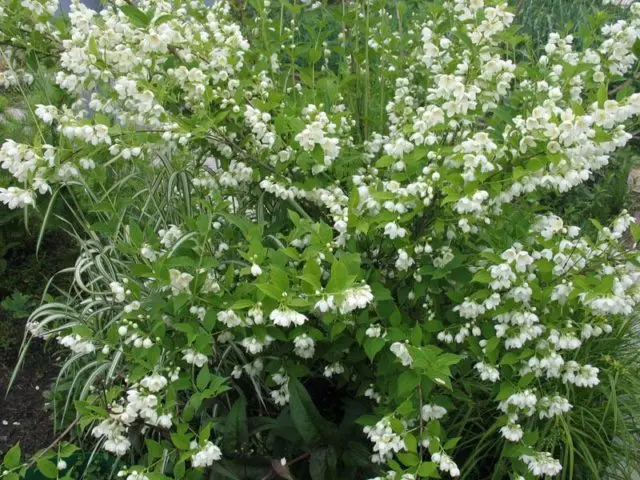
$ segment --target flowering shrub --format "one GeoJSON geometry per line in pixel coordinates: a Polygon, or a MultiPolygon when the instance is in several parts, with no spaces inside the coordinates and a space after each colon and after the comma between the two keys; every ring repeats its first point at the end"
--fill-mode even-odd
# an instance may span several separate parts
{"type": "MultiPolygon", "coordinates": [[[[614,100],[608,90],[637,66],[640,5],[631,6],[631,19],[603,25],[594,39],[550,36],[543,55],[529,60],[506,4],[480,0],[460,0],[423,6],[415,13],[385,1],[335,4],[252,1],[249,6],[167,0],[110,3],[99,14],[73,1],[68,28],[40,19],[25,35],[45,34],[61,48],[55,81],[70,99],[65,106],[34,105],[42,129],[32,144],[6,141],[0,149],[0,165],[14,176],[14,184],[0,189],[0,200],[11,208],[30,207],[41,194],[83,196],[74,226],[86,229],[68,302],[44,304],[33,312],[27,325],[31,335],[54,340],[70,352],[58,379],[61,422],[74,419],[92,443],[121,459],[121,476],[133,479],[214,478],[347,478],[406,479],[444,477],[525,479],[563,474],[566,478],[598,478],[607,466],[595,460],[588,433],[571,433],[587,415],[597,416],[614,384],[617,351],[599,349],[605,339],[629,332],[629,319],[640,299],[638,257],[624,239],[634,220],[625,212],[590,239],[541,206],[548,192],[565,192],[591,178],[631,137],[624,126],[640,112],[640,95],[624,89],[614,100]]],[[[4,2],[3,21],[11,26],[38,4],[43,16],[55,2],[4,2]]],[[[601,443],[609,445],[617,434],[618,418],[601,443]]]]}

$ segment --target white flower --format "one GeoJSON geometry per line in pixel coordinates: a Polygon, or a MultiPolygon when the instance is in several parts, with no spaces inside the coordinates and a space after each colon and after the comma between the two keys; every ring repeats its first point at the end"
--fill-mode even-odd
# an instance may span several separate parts
{"type": "Polygon", "coordinates": [[[325,367],[323,374],[323,376],[328,377],[326,378],[331,378],[332,376],[344,373],[344,367],[338,362],[336,362],[332,364],[325,367]]]}
{"type": "Polygon", "coordinates": [[[335,299],[333,295],[329,295],[322,298],[316,302],[314,308],[318,310],[322,313],[325,313],[329,311],[335,311],[336,308],[335,303],[335,299]]]}
{"type": "Polygon", "coordinates": [[[306,334],[298,335],[294,340],[294,351],[299,357],[307,359],[312,358],[315,352],[315,343],[313,339],[306,334]]]}
{"type": "Polygon", "coordinates": [[[56,467],[59,471],[64,470],[67,468],[67,463],[62,459],[61,459],[57,462],[56,467]]]}
{"type": "Polygon", "coordinates": [[[164,414],[159,416],[157,420],[156,425],[162,428],[168,429],[172,427],[172,414],[164,414]]]}
{"type": "Polygon", "coordinates": [[[555,476],[562,470],[562,466],[559,461],[553,458],[549,452],[537,452],[533,455],[522,455],[520,458],[527,466],[531,473],[536,476],[555,476]]]}
{"type": "Polygon", "coordinates": [[[189,364],[193,364],[200,368],[206,364],[208,360],[206,355],[202,354],[191,349],[184,350],[183,360],[189,364]]]}
{"type": "Polygon", "coordinates": [[[391,458],[396,453],[406,449],[405,444],[401,436],[396,433],[392,430],[390,422],[387,418],[382,418],[374,427],[368,426],[364,427],[363,431],[374,445],[373,448],[374,454],[372,457],[372,463],[384,463],[391,458]]]}
{"type": "Polygon", "coordinates": [[[221,311],[217,314],[217,318],[219,322],[220,322],[229,328],[232,328],[240,326],[243,324],[242,320],[234,311],[229,309],[230,310],[221,311]]]}
{"type": "MultiPolygon", "coordinates": [[[[136,471],[132,471],[126,478],[126,480],[150,480],[147,476],[142,473],[136,471]]],[[[120,471],[118,475],[119,477],[120,475],[120,471]]]]}
{"type": "Polygon", "coordinates": [[[270,392],[272,399],[277,405],[282,406],[288,404],[290,397],[288,387],[289,377],[285,373],[283,369],[279,369],[281,370],[271,376],[273,380],[280,388],[270,392]]]}
{"type": "Polygon", "coordinates": [[[86,354],[93,353],[96,349],[94,344],[88,340],[84,340],[80,335],[76,334],[71,334],[63,337],[58,337],[58,343],[65,347],[70,348],[73,352],[82,354],[86,354]]]}
{"type": "Polygon", "coordinates": [[[45,123],[51,125],[54,119],[56,119],[58,115],[58,111],[56,107],[51,105],[46,105],[38,104],[36,106],[35,113],[37,117],[41,119],[45,123]]]}
{"type": "Polygon", "coordinates": [[[253,264],[250,270],[252,275],[256,277],[262,274],[262,270],[260,266],[256,264],[253,264]]]}
{"type": "Polygon", "coordinates": [[[139,309],[141,305],[139,301],[134,301],[124,307],[123,310],[126,313],[130,313],[139,309]]]}
{"type": "Polygon", "coordinates": [[[363,286],[351,288],[343,292],[343,300],[340,305],[340,311],[342,314],[346,314],[358,309],[363,309],[373,301],[374,297],[368,284],[363,286]]]}
{"type": "Polygon", "coordinates": [[[412,366],[413,360],[405,344],[400,342],[394,342],[390,348],[391,352],[400,360],[403,366],[412,366]]]}
{"type": "Polygon", "coordinates": [[[406,271],[415,263],[414,259],[409,256],[407,252],[403,249],[398,249],[398,256],[394,266],[401,271],[406,271]]]}
{"type": "Polygon", "coordinates": [[[189,284],[194,279],[193,275],[187,273],[181,272],[175,269],[169,269],[171,287],[173,295],[177,295],[181,293],[189,293],[189,284]]]}
{"type": "Polygon", "coordinates": [[[486,364],[482,362],[477,362],[474,367],[480,374],[481,379],[486,381],[495,382],[500,378],[499,370],[491,365],[486,364]]]}
{"type": "Polygon", "coordinates": [[[555,417],[554,416],[563,414],[569,411],[573,407],[566,398],[557,395],[552,397],[543,397],[538,402],[538,409],[540,419],[555,417]]]}
{"type": "Polygon", "coordinates": [[[264,341],[260,341],[255,337],[247,337],[242,340],[241,344],[249,354],[255,355],[262,352],[264,348],[270,344],[273,339],[271,337],[267,336],[264,341]]]}
{"type": "Polygon", "coordinates": [[[446,472],[452,477],[457,477],[460,475],[460,471],[458,467],[454,461],[447,454],[443,452],[437,452],[431,455],[431,460],[438,465],[438,467],[441,471],[446,472]]]}
{"type": "Polygon", "coordinates": [[[222,453],[219,447],[211,442],[212,441],[207,441],[204,447],[203,447],[195,454],[191,458],[192,467],[196,468],[207,467],[212,465],[214,461],[219,461],[222,457],[222,453]]]}
{"type": "Polygon", "coordinates": [[[103,444],[103,448],[107,451],[113,453],[118,456],[123,456],[127,452],[131,445],[130,441],[126,437],[122,436],[116,436],[109,439],[103,444]]]}
{"type": "Polygon", "coordinates": [[[577,386],[590,388],[599,384],[598,373],[599,373],[599,369],[590,365],[581,366],[576,361],[570,361],[565,364],[564,368],[565,370],[562,376],[562,381],[565,383],[571,383],[577,386]]]}
{"type": "Polygon", "coordinates": [[[174,225],[170,225],[170,228],[167,230],[163,229],[158,232],[160,238],[160,242],[166,249],[170,248],[182,237],[183,233],[178,227],[174,225]]]}
{"type": "Polygon", "coordinates": [[[522,438],[524,434],[522,428],[519,424],[511,423],[506,424],[508,425],[503,426],[500,430],[503,437],[508,440],[512,442],[519,442],[522,438]]]}
{"type": "Polygon", "coordinates": [[[163,389],[167,385],[168,381],[164,376],[157,374],[152,374],[154,375],[144,377],[141,381],[140,384],[151,392],[157,392],[163,389]]]}
{"type": "Polygon", "coordinates": [[[370,338],[379,338],[382,334],[382,327],[379,325],[375,324],[367,328],[365,332],[365,335],[370,338]]]}
{"type": "Polygon", "coordinates": [[[285,327],[290,327],[291,325],[300,326],[304,324],[308,319],[306,316],[298,312],[288,309],[284,309],[280,308],[272,311],[269,316],[274,325],[285,327]]]}
{"type": "Polygon", "coordinates": [[[124,302],[125,298],[125,289],[123,285],[119,282],[114,281],[109,284],[111,291],[114,296],[114,300],[117,302],[124,302]]]}
{"type": "Polygon", "coordinates": [[[157,259],[157,255],[154,250],[153,250],[149,244],[143,244],[143,245],[140,250],[140,253],[142,257],[152,262],[153,262],[157,259]]]}
{"type": "Polygon", "coordinates": [[[424,421],[438,420],[446,415],[447,411],[444,407],[434,404],[426,404],[422,406],[421,412],[421,416],[424,421]]]}
{"type": "Polygon", "coordinates": [[[384,234],[388,236],[392,240],[396,238],[402,238],[406,235],[406,231],[404,228],[400,227],[394,222],[386,223],[384,230],[384,234]]]}
{"type": "Polygon", "coordinates": [[[533,414],[538,400],[536,395],[530,390],[528,389],[521,392],[513,394],[499,404],[499,409],[506,413],[510,413],[513,409],[509,407],[515,407],[515,410],[522,410],[525,414],[529,416],[533,414]]]}

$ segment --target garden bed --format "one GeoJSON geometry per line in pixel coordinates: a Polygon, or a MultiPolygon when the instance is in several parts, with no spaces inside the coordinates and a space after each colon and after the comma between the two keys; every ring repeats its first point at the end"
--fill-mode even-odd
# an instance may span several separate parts
{"type": "MultiPolygon", "coordinates": [[[[9,393],[5,395],[19,351],[19,340],[8,348],[0,348],[0,384],[3,392],[0,398],[0,452],[3,452],[19,441],[23,452],[32,453],[50,444],[54,437],[51,413],[46,407],[45,393],[54,379],[58,369],[53,360],[45,348],[43,342],[36,340],[30,345],[29,354],[25,357],[25,361],[9,393]]],[[[8,312],[0,310],[0,323],[10,320],[8,312]]],[[[21,320],[15,326],[22,329],[25,321],[21,320]]]]}

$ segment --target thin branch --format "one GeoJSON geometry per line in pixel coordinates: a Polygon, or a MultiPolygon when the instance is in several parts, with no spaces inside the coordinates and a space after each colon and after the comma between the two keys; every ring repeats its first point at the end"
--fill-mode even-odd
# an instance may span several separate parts
{"type": "MultiPolygon", "coordinates": [[[[291,461],[286,463],[289,465],[292,465],[297,463],[309,457],[311,455],[310,451],[300,455],[291,461]]],[[[261,479],[263,480],[272,480],[278,477],[279,475],[272,467],[272,471],[268,474],[261,479]]]]}
{"type": "Polygon", "coordinates": [[[28,467],[32,466],[43,454],[50,450],[58,444],[71,430],[79,422],[79,418],[76,418],[53,442],[47,447],[41,451],[41,455],[33,457],[28,465],[28,467]]]}

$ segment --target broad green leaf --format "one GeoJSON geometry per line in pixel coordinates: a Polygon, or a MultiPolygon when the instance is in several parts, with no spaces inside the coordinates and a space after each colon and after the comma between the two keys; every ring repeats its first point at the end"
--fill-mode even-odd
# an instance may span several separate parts
{"type": "Polygon", "coordinates": [[[58,475],[58,471],[56,465],[49,460],[45,459],[41,459],[36,462],[36,465],[40,473],[41,473],[47,478],[52,479],[56,479],[58,475]]]}
{"type": "Polygon", "coordinates": [[[383,338],[367,338],[364,343],[364,349],[366,354],[370,361],[373,361],[376,355],[384,346],[386,342],[383,338]]]}
{"type": "Polygon", "coordinates": [[[2,463],[6,468],[11,469],[18,467],[20,464],[21,450],[20,445],[21,444],[17,443],[6,453],[2,463]]]}
{"type": "Polygon", "coordinates": [[[330,279],[325,290],[330,293],[339,293],[343,291],[347,288],[348,284],[348,270],[345,264],[341,261],[335,261],[332,265],[330,279]]]}
{"type": "Polygon", "coordinates": [[[315,406],[310,396],[304,386],[295,378],[290,378],[289,383],[290,405],[291,417],[298,432],[306,443],[310,444],[319,439],[322,435],[325,421],[315,406]]]}
{"type": "Polygon", "coordinates": [[[206,388],[209,383],[211,376],[207,365],[205,365],[199,372],[196,379],[196,385],[198,389],[202,391],[206,388]]]}
{"type": "Polygon", "coordinates": [[[131,5],[122,5],[120,8],[123,13],[128,17],[135,26],[142,28],[147,27],[149,23],[149,19],[146,14],[139,9],[131,5]]]}
{"type": "Polygon", "coordinates": [[[237,450],[248,441],[248,429],[246,409],[246,401],[243,397],[239,397],[229,411],[224,427],[223,444],[225,451],[230,453],[237,450]]]}
{"type": "Polygon", "coordinates": [[[190,446],[190,437],[185,434],[171,433],[170,436],[173,443],[178,449],[183,450],[189,450],[190,446]]]}

